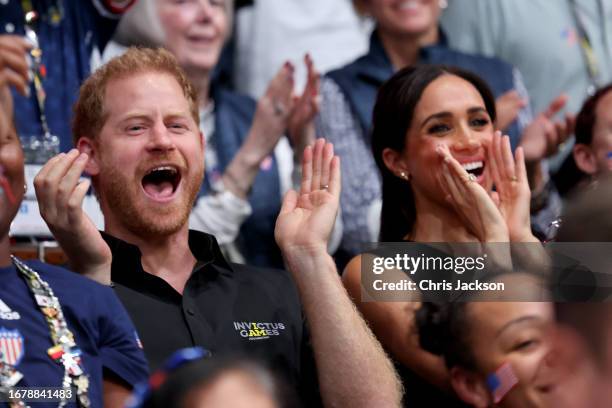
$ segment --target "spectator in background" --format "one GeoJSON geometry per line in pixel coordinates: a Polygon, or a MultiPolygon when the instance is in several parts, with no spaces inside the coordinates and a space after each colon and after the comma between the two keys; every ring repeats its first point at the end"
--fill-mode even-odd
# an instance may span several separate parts
{"type": "Polygon", "coordinates": [[[510,297],[498,302],[482,301],[474,297],[446,304],[424,303],[417,315],[420,341],[423,348],[444,357],[445,364],[449,369],[453,388],[459,397],[471,406],[478,408],[494,407],[509,408],[560,408],[595,407],[589,403],[595,396],[589,391],[590,385],[596,378],[592,363],[586,360],[576,362],[574,372],[561,376],[558,370],[558,357],[554,351],[554,339],[551,335],[554,321],[553,305],[547,302],[535,301],[513,301],[510,297]]]}
{"type": "MultiPolygon", "coordinates": [[[[319,76],[310,58],[305,59],[308,72],[308,84],[301,97],[294,96],[294,66],[287,62],[282,66],[270,83],[265,94],[257,103],[247,96],[236,93],[216,81],[215,71],[223,46],[231,31],[231,0],[196,0],[178,3],[171,0],[143,0],[136,11],[142,12],[142,8],[152,8],[163,33],[161,44],[173,53],[200,95],[200,127],[206,138],[206,176],[201,191],[202,195],[195,205],[190,220],[191,228],[212,233],[217,237],[232,260],[253,265],[283,267],[282,259],[273,237],[274,223],[278,214],[282,196],[300,176],[292,171],[299,169],[300,153],[306,145],[314,141],[313,120],[318,108],[317,100],[319,76]],[[293,152],[283,135],[287,129],[295,150],[293,152]]],[[[137,21],[138,17],[129,12],[124,23],[137,21]]]]}
{"type": "MultiPolygon", "coordinates": [[[[501,58],[514,64],[523,74],[531,102],[536,112],[544,111],[548,103],[562,93],[567,95],[565,111],[575,115],[587,96],[603,85],[612,81],[612,4],[609,0],[535,0],[526,2],[511,0],[448,0],[448,6],[442,17],[442,26],[448,34],[449,45],[460,50],[501,58]]],[[[572,148],[569,142],[551,162],[551,169],[555,174],[572,148]]],[[[555,182],[561,186],[563,174],[555,182]]]]}
{"type": "Polygon", "coordinates": [[[576,174],[576,181],[579,182],[581,178],[595,178],[612,172],[612,84],[604,87],[599,90],[585,102],[576,120],[576,143],[573,149],[573,158],[580,173],[576,174]]]}
{"type": "MultiPolygon", "coordinates": [[[[14,93],[15,118],[18,134],[22,137],[41,137],[46,134],[42,121],[45,116],[49,133],[59,138],[61,152],[69,150],[72,145],[70,126],[72,118],[72,106],[76,98],[80,84],[90,74],[90,63],[98,57],[112,36],[121,16],[132,4],[135,0],[58,0],[41,2],[33,0],[9,0],[0,2],[0,77],[13,76],[15,72],[26,68],[26,53],[42,53],[42,65],[39,71],[34,65],[31,74],[40,76],[42,91],[37,89],[33,81],[29,83],[27,74],[22,83],[16,88],[23,96],[14,93]],[[37,44],[33,43],[32,34],[26,35],[30,40],[28,45],[22,44],[27,29],[34,33],[37,44]],[[44,109],[43,113],[39,107],[39,95],[44,109]],[[26,23],[28,17],[30,22],[26,23]]],[[[29,55],[30,60],[35,60],[34,55],[29,55]]]]}
{"type": "Polygon", "coordinates": [[[567,136],[567,126],[561,123],[553,134],[543,134],[540,124],[529,124],[532,115],[526,105],[527,96],[518,71],[500,60],[462,53],[449,48],[446,36],[438,25],[441,3],[435,0],[416,1],[356,0],[355,4],[361,11],[375,20],[376,28],[372,35],[369,53],[341,69],[328,73],[322,83],[322,108],[317,123],[317,133],[333,140],[339,153],[343,157],[344,185],[342,200],[343,236],[341,248],[346,258],[359,253],[364,243],[376,241],[378,237],[381,187],[369,146],[372,110],[379,86],[400,68],[418,63],[437,63],[456,66],[473,71],[483,77],[493,90],[496,99],[498,119],[495,126],[509,133],[513,149],[520,144],[525,148],[531,187],[534,194],[534,214],[539,213],[533,222],[541,232],[545,231],[549,223],[558,216],[558,205],[554,195],[548,200],[545,169],[541,168],[540,161],[554,145],[567,136]]]}
{"type": "MultiPolygon", "coordinates": [[[[134,386],[147,379],[148,369],[136,331],[125,310],[111,289],[64,269],[39,262],[25,262],[11,256],[9,228],[21,204],[24,194],[24,156],[12,117],[12,98],[8,85],[0,83],[0,282],[0,394],[4,406],[8,401],[8,393],[15,388],[45,387],[70,388],[74,394],[73,403],[68,403],[68,407],[117,407],[123,405],[134,386]]],[[[13,401],[16,406],[27,406],[20,401],[13,401]]]]}
{"type": "Polygon", "coordinates": [[[213,408],[217,407],[238,408],[289,408],[299,406],[299,402],[285,383],[260,364],[247,359],[211,357],[205,350],[196,347],[177,351],[166,361],[163,367],[153,373],[147,386],[138,388],[128,408],[213,408]]]}
{"type": "Polygon", "coordinates": [[[292,61],[296,67],[296,89],[302,89],[305,85],[306,72],[299,64],[304,54],[309,53],[316,62],[319,70],[323,72],[340,67],[366,52],[368,43],[367,38],[370,31],[370,24],[359,18],[351,4],[351,0],[306,0],[253,0],[251,4],[238,9],[236,19],[235,48],[235,87],[257,99],[263,95],[269,82],[280,65],[287,60],[292,61]]]}
{"type": "MultiPolygon", "coordinates": [[[[557,303],[556,314],[561,327],[555,335],[557,364],[559,372],[555,375],[567,375],[575,372],[577,366],[587,361],[594,366],[596,376],[584,378],[588,383],[588,393],[592,399],[581,406],[597,408],[609,407],[612,400],[612,305],[609,298],[601,302],[577,303],[557,303]]],[[[603,178],[596,184],[575,194],[564,210],[563,217],[564,221],[558,235],[558,241],[586,245],[590,243],[612,243],[612,178],[608,177],[603,178]]],[[[598,284],[609,293],[610,287],[606,282],[605,277],[609,277],[611,272],[610,264],[603,255],[600,260],[596,260],[597,269],[604,278],[598,284]]]]}

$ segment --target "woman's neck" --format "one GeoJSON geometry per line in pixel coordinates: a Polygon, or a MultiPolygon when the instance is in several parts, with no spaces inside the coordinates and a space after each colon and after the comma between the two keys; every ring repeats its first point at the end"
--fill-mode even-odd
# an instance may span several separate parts
{"type": "Polygon", "coordinates": [[[210,78],[209,73],[201,70],[192,70],[186,69],[187,76],[195,88],[198,94],[199,99],[200,107],[205,107],[209,102],[210,78]]]}
{"type": "Polygon", "coordinates": [[[416,219],[413,227],[408,239],[417,242],[470,242],[477,241],[477,238],[466,228],[465,224],[454,210],[446,205],[442,205],[434,201],[422,199],[416,199],[416,219]]]}
{"type": "Polygon", "coordinates": [[[422,47],[432,45],[438,42],[439,36],[437,26],[425,32],[418,34],[409,34],[400,35],[395,33],[383,31],[385,30],[378,28],[378,34],[385,50],[395,70],[401,69],[407,66],[414,65],[418,60],[419,52],[422,47]]]}

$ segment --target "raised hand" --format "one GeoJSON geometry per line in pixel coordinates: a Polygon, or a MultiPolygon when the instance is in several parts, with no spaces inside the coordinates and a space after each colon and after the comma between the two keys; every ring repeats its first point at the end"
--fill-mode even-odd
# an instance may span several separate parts
{"type": "Polygon", "coordinates": [[[290,62],[286,62],[280,69],[271,81],[265,93],[258,102],[256,111],[251,130],[245,144],[250,150],[251,154],[262,160],[271,153],[280,138],[284,133],[287,128],[289,116],[293,108],[294,67],[290,62]]]}
{"type": "Polygon", "coordinates": [[[438,179],[449,203],[453,206],[468,228],[477,238],[481,242],[508,242],[509,238],[505,221],[493,200],[485,190],[461,165],[451,154],[445,145],[440,145],[436,150],[442,161],[442,172],[438,179]]]}
{"type": "Polygon", "coordinates": [[[334,224],[338,209],[341,182],[339,157],[334,156],[333,145],[319,138],[315,143],[314,148],[310,146],[305,149],[303,156],[301,189],[299,193],[293,190],[286,193],[275,228],[275,238],[282,251],[286,254],[291,251],[296,251],[315,253],[327,252],[327,243],[334,224]]]}
{"type": "Polygon", "coordinates": [[[314,120],[320,109],[321,98],[319,94],[320,82],[320,74],[316,69],[313,61],[309,54],[305,54],[304,60],[307,70],[307,83],[301,96],[294,96],[294,106],[289,118],[288,127],[288,135],[291,141],[295,151],[301,153],[305,147],[313,143],[315,139],[315,131],[314,120]]]}
{"type": "Polygon", "coordinates": [[[497,123],[497,127],[502,130],[506,130],[517,117],[521,109],[522,109],[527,105],[527,101],[521,98],[520,94],[515,90],[510,90],[501,95],[496,99],[497,123]]]}
{"type": "Polygon", "coordinates": [[[28,78],[28,67],[26,59],[26,54],[31,46],[23,37],[12,35],[0,35],[0,109],[3,109],[5,116],[12,119],[13,113],[13,105],[9,87],[14,86],[17,91],[23,95],[27,95],[29,83],[28,78]]]}
{"type": "Polygon", "coordinates": [[[87,214],[82,209],[83,200],[90,184],[89,180],[80,182],[79,179],[88,163],[88,155],[74,149],[67,153],[62,153],[49,160],[34,179],[34,185],[41,215],[56,239],[68,257],[72,269],[97,281],[104,284],[110,284],[110,268],[112,260],[112,255],[110,249],[87,214]]]}
{"type": "Polygon", "coordinates": [[[531,194],[528,182],[524,154],[522,147],[518,147],[513,158],[509,137],[503,136],[498,130],[494,135],[492,142],[487,148],[487,160],[489,171],[494,183],[496,190],[491,196],[498,206],[505,220],[508,230],[510,241],[516,242],[538,241],[532,234],[530,220],[530,200],[531,194]]]}
{"type": "Polygon", "coordinates": [[[575,125],[575,116],[570,114],[566,114],[563,120],[554,120],[554,116],[565,106],[568,100],[568,95],[562,94],[553,100],[546,109],[538,115],[524,130],[519,145],[523,147],[525,160],[528,166],[553,155],[557,152],[561,144],[563,143],[573,134],[575,125]]]}

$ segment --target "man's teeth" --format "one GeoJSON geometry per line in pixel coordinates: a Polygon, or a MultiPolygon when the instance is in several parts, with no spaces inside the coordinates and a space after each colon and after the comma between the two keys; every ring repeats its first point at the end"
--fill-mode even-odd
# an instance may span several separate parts
{"type": "Polygon", "coordinates": [[[477,161],[475,162],[471,162],[462,164],[462,167],[467,171],[469,171],[481,168],[483,167],[483,162],[481,161],[477,161]]]}
{"type": "Polygon", "coordinates": [[[150,174],[157,171],[165,171],[176,172],[176,170],[174,167],[170,166],[159,166],[161,167],[157,167],[150,170],[147,174],[150,174]]]}

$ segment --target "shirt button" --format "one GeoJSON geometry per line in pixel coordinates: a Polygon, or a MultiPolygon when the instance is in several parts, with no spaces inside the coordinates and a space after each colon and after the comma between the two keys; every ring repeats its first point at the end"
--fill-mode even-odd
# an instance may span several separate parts
{"type": "MultiPolygon", "coordinates": [[[[11,23],[7,23],[5,26],[5,32],[8,33],[13,33],[15,29],[15,26],[11,23]]],[[[1,1],[3,0],[0,0],[1,1]]]]}
{"type": "Polygon", "coordinates": [[[187,311],[188,314],[192,316],[195,314],[194,310],[192,308],[188,308],[187,311]]]}

